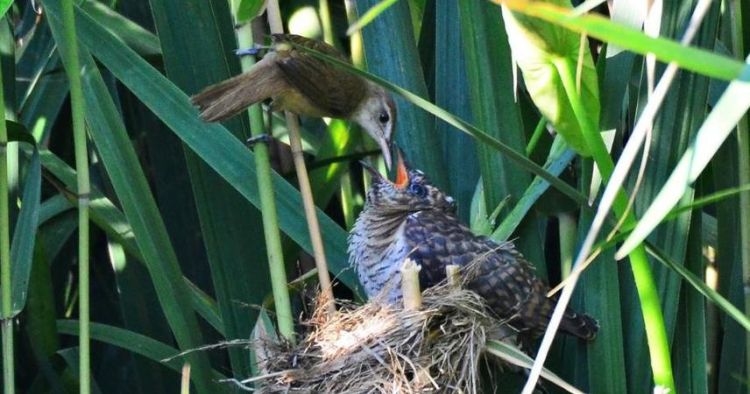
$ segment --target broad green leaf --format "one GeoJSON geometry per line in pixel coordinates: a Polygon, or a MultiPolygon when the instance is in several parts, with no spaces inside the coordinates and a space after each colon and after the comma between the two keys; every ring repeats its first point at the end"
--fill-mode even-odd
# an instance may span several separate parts
{"type": "Polygon", "coordinates": [[[369,24],[381,14],[398,1],[396,0],[381,0],[381,1],[373,5],[363,13],[358,20],[349,27],[347,31],[347,35],[351,35],[359,31],[369,24]]]}
{"type": "MultiPolygon", "coordinates": [[[[433,81],[435,105],[444,108],[452,114],[464,119],[472,119],[472,112],[464,44],[461,29],[460,18],[456,17],[461,2],[449,1],[442,1],[428,6],[435,6],[434,41],[434,65],[433,81]]],[[[464,134],[446,122],[436,121],[435,133],[442,137],[445,163],[461,163],[461,171],[448,171],[449,193],[456,201],[459,218],[466,223],[472,216],[469,212],[477,181],[480,177],[476,142],[468,135],[464,134]]],[[[432,21],[425,21],[424,26],[428,26],[432,21]]]]}
{"type": "MultiPolygon", "coordinates": [[[[565,28],[518,13],[513,12],[503,6],[503,16],[514,59],[523,73],[525,85],[533,101],[544,116],[564,138],[568,145],[581,155],[588,156],[590,152],[582,135],[581,128],[571,106],[554,62],[561,58],[571,59],[575,65],[582,60],[578,78],[580,82],[579,93],[592,124],[599,125],[599,93],[597,75],[587,43],[582,43],[581,36],[565,28]],[[578,53],[583,49],[583,54],[578,53]]],[[[551,0],[547,3],[562,7],[570,7],[569,0],[551,0]]]]}
{"type": "Polygon", "coordinates": [[[32,268],[37,229],[39,218],[41,187],[41,166],[38,152],[35,150],[28,164],[28,170],[24,182],[21,208],[14,231],[10,254],[12,285],[12,316],[17,315],[25,306],[28,293],[28,286],[32,268]]]}
{"type": "Polygon", "coordinates": [[[750,106],[750,66],[746,66],[740,79],[730,83],[724,94],[698,131],[695,140],[684,154],[669,178],[644,214],[636,227],[617,253],[616,258],[620,259],[644,240],[680,200],[689,187],[697,178],[716,153],[719,147],[734,129],[738,121],[743,117],[750,106]]]}
{"type": "Polygon", "coordinates": [[[235,14],[238,22],[242,22],[249,21],[262,14],[266,6],[266,0],[240,0],[238,7],[235,14]]]}
{"type": "Polygon", "coordinates": [[[90,0],[85,0],[80,5],[81,9],[101,25],[106,27],[110,31],[142,56],[157,56],[161,55],[161,49],[158,37],[137,24],[111,9],[101,2],[90,0]]]}

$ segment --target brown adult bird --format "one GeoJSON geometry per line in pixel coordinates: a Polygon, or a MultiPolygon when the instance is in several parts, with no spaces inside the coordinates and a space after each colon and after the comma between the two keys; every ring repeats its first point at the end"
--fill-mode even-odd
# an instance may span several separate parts
{"type": "Polygon", "coordinates": [[[285,110],[306,116],[339,118],[353,121],[361,125],[378,144],[388,167],[391,165],[390,143],[396,120],[396,106],[390,95],[380,86],[318,58],[297,47],[305,47],[346,62],[349,62],[341,53],[331,46],[322,42],[291,34],[273,34],[272,39],[272,50],[248,72],[208,87],[201,92],[191,97],[191,102],[199,108],[201,117],[208,122],[222,121],[239,113],[249,106],[269,98],[273,100],[270,108],[275,111],[285,110]]]}
{"type": "MultiPolygon", "coordinates": [[[[399,154],[396,182],[391,182],[369,167],[373,179],[364,209],[356,221],[349,238],[349,260],[356,268],[361,283],[369,298],[378,297],[388,303],[396,304],[402,300],[400,268],[407,256],[420,265],[420,284],[423,289],[434,285],[446,278],[445,267],[451,263],[467,269],[467,287],[483,297],[491,311],[521,333],[535,337],[541,334],[548,324],[556,302],[546,296],[548,288],[535,274],[533,266],[525,260],[511,242],[497,243],[485,237],[475,235],[456,218],[454,200],[432,185],[421,171],[408,169],[399,154]]],[[[593,318],[568,309],[560,326],[561,331],[585,340],[594,340],[599,324],[593,318]]]]}

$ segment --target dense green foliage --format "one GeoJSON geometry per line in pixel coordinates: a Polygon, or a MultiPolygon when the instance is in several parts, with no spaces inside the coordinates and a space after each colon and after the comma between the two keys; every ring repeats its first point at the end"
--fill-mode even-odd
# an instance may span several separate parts
{"type": "MultiPolygon", "coordinates": [[[[645,393],[662,384],[679,392],[748,392],[749,324],[746,284],[750,281],[750,151],[747,110],[750,105],[750,66],[745,62],[750,35],[750,0],[665,1],[661,11],[623,0],[606,2],[576,18],[564,0],[545,2],[464,0],[294,0],[280,3],[287,30],[325,40],[352,56],[360,74],[393,90],[399,110],[396,140],[410,162],[456,199],[461,220],[498,241],[512,239],[543,277],[555,286],[594,251],[570,302],[600,320],[601,334],[591,345],[563,337],[555,341],[544,366],[584,392],[645,393]],[[677,66],[671,86],[662,85],[669,61],[677,66]],[[680,41],[692,27],[698,28],[689,45],[680,41]],[[660,92],[666,94],[661,106],[652,107],[660,92]],[[638,129],[644,131],[645,148],[639,146],[638,129]],[[347,36],[350,25],[370,11],[347,36]]],[[[263,115],[277,140],[270,145],[272,176],[265,180],[264,160],[243,143],[263,122],[258,112],[215,125],[202,122],[187,98],[204,87],[241,72],[233,20],[250,20],[265,9],[261,0],[188,0],[74,1],[75,30],[58,0],[33,3],[0,1],[5,17],[0,25],[1,87],[7,127],[0,127],[0,244],[5,384],[13,374],[17,392],[74,392],[79,390],[79,283],[89,281],[80,271],[77,202],[89,199],[90,231],[81,233],[81,246],[90,253],[90,317],[92,389],[107,393],[178,392],[183,361],[191,363],[192,393],[234,391],[218,378],[245,378],[253,374],[252,354],[241,345],[173,357],[180,352],[220,342],[250,339],[259,314],[261,308],[273,311],[259,184],[272,184],[288,278],[313,284],[311,246],[289,153],[284,117],[263,115]],[[82,136],[81,115],[85,120],[88,146],[82,136]]],[[[346,260],[346,234],[364,201],[367,179],[357,160],[374,156],[375,145],[353,125],[304,118],[302,135],[330,271],[337,280],[336,296],[361,299],[356,279],[346,260]]],[[[526,376],[520,373],[504,372],[494,377],[499,392],[520,392],[526,376]]],[[[310,293],[299,292],[299,281],[291,287],[294,316],[303,315],[310,293]]],[[[253,25],[256,41],[268,32],[262,13],[253,25]]]]}

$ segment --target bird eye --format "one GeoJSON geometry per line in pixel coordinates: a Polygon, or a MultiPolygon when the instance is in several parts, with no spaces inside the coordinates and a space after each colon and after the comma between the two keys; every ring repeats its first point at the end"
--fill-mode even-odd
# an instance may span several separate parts
{"type": "Polygon", "coordinates": [[[387,112],[384,111],[379,114],[379,118],[378,119],[381,124],[386,124],[390,121],[390,117],[387,112]]]}
{"type": "Polygon", "coordinates": [[[415,183],[411,183],[409,187],[409,192],[414,195],[418,197],[422,198],[426,197],[427,193],[427,191],[425,187],[419,184],[415,183]]]}

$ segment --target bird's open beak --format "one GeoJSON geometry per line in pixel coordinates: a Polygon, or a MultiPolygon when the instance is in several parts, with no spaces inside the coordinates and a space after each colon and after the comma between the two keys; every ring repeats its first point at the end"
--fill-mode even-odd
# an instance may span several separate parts
{"type": "Polygon", "coordinates": [[[383,157],[387,169],[390,170],[392,166],[391,146],[391,142],[386,138],[382,138],[377,140],[377,141],[382,152],[383,157]]]}
{"type": "Polygon", "coordinates": [[[407,168],[400,149],[397,149],[397,159],[396,180],[394,184],[397,188],[403,189],[408,185],[409,181],[409,176],[407,168]]]}

